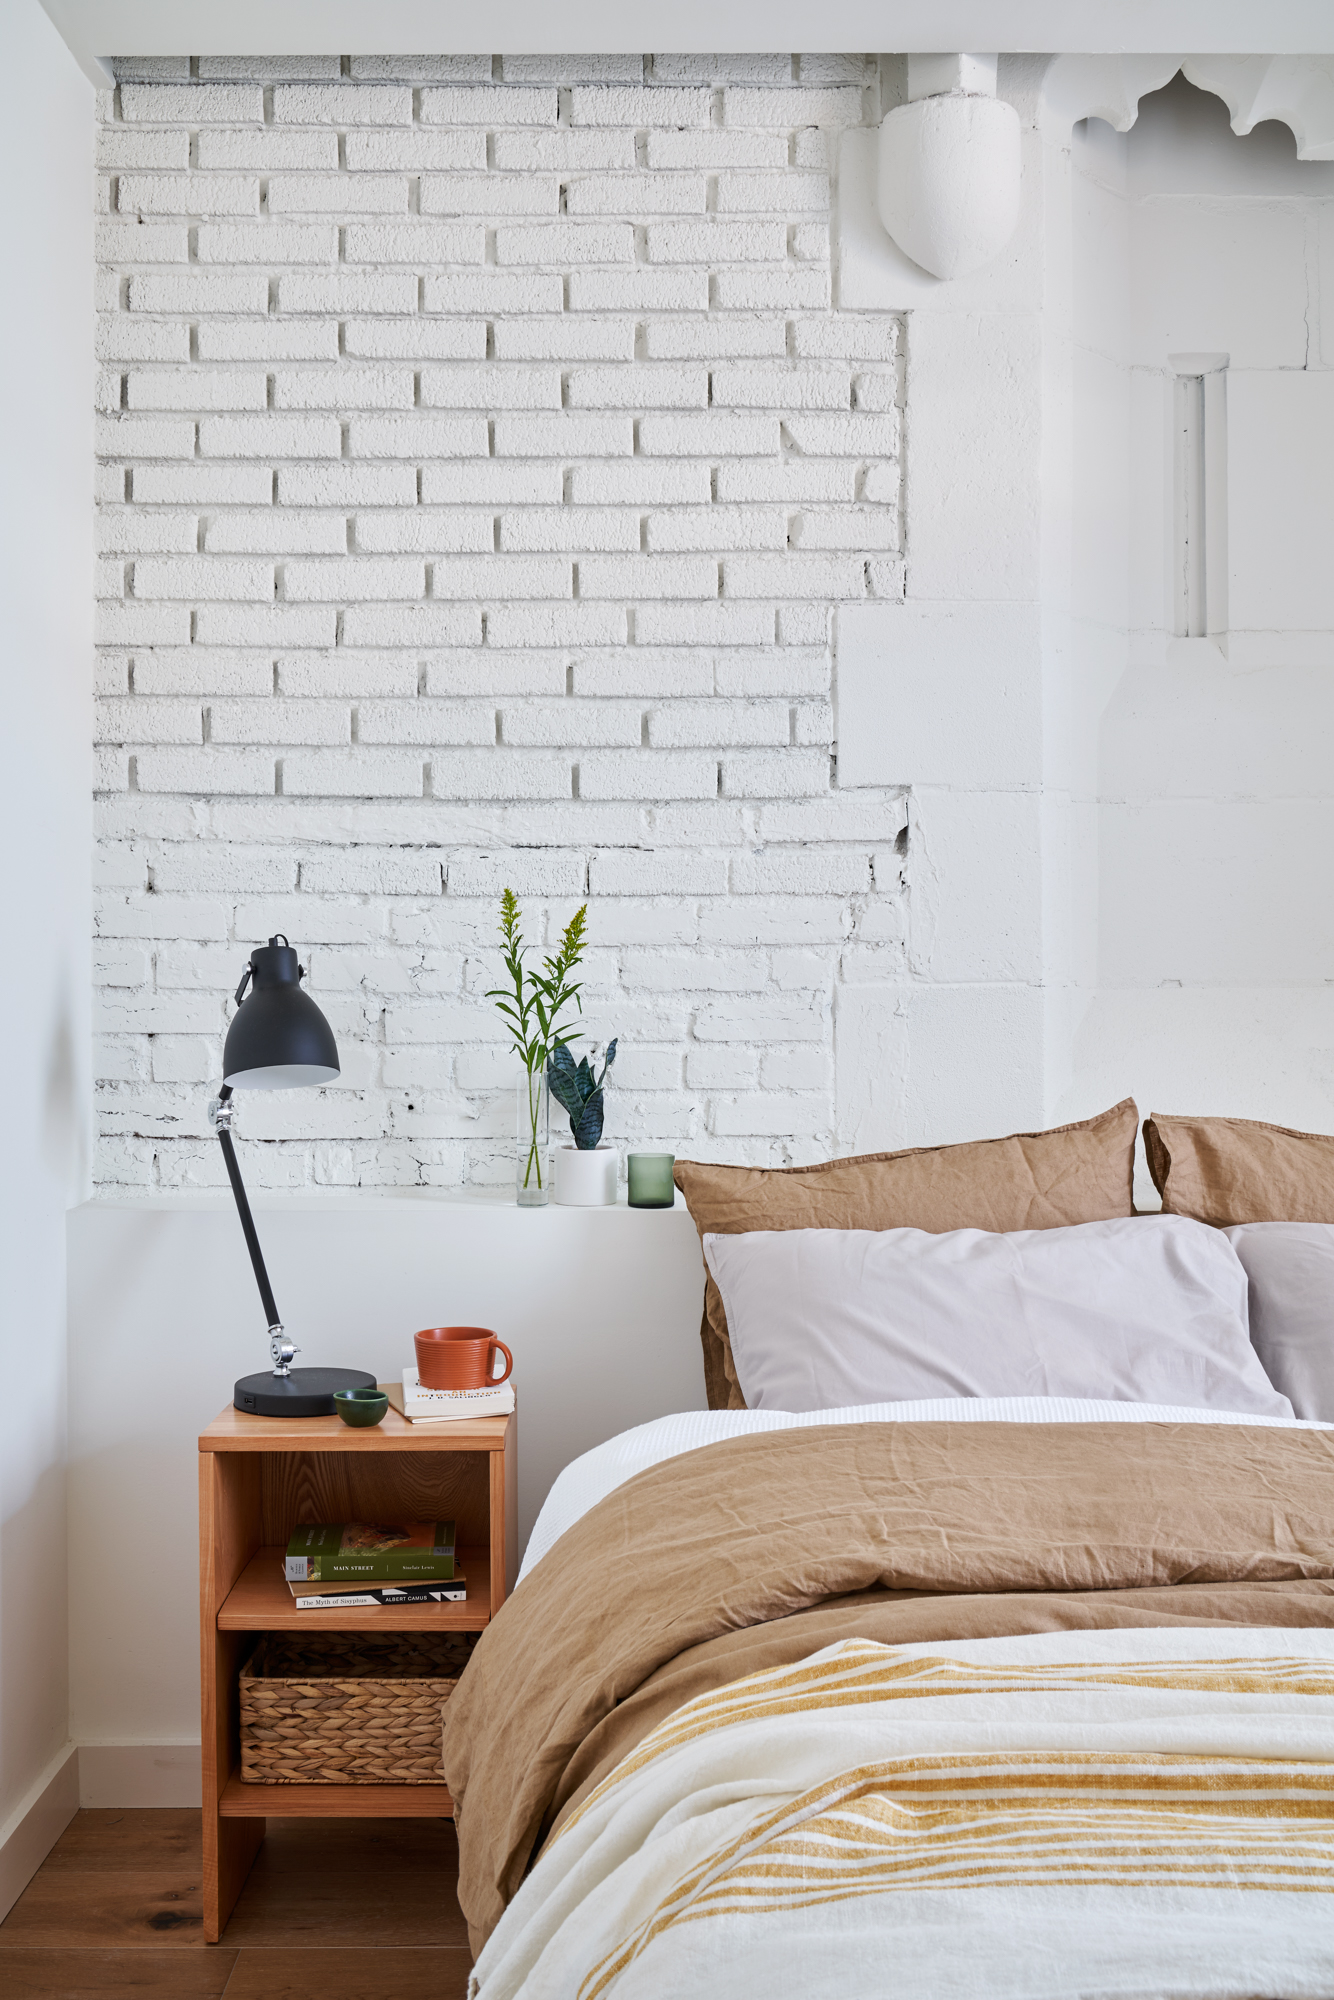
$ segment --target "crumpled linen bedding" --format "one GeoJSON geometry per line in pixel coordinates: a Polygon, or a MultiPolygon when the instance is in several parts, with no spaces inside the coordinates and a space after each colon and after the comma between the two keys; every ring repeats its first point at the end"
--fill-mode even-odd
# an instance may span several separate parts
{"type": "Polygon", "coordinates": [[[1057,1631],[1085,1632],[1181,1626],[1334,1627],[1334,1435],[1328,1431],[1175,1424],[860,1424],[810,1427],[734,1438],[653,1467],[611,1493],[563,1535],[487,1629],[445,1713],[444,1771],[455,1800],[460,1847],[460,1898],[478,1951],[517,1894],[537,1848],[565,1811],[567,1825],[610,1771],[683,1704],[751,1673],[789,1666],[846,1638],[902,1645],[1057,1631]]]}

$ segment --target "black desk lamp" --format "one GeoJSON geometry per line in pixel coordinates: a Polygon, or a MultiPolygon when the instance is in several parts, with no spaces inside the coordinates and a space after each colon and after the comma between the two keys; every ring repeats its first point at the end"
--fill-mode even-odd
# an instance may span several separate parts
{"type": "Polygon", "coordinates": [[[234,1407],[247,1413],[268,1416],[303,1417],[335,1414],[334,1391],[375,1386],[375,1376],[359,1370],[290,1366],[297,1349],[281,1325],[232,1141],[233,1089],[284,1089],[332,1082],[341,1074],[335,1041],[324,1015],[299,985],[304,972],[286,938],[280,934],[253,952],[236,994],[238,1009],[227,1033],[223,1056],[224,1080],[218,1096],[209,1106],[210,1122],[217,1133],[269,1327],[273,1371],[245,1376],[234,1384],[234,1407]]]}

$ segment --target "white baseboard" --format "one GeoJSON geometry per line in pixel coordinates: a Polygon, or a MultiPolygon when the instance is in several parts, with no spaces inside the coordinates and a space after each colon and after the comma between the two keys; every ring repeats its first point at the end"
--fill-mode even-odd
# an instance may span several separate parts
{"type": "Polygon", "coordinates": [[[157,1744],[82,1744],[79,1749],[79,1777],[78,1804],[84,1807],[199,1807],[202,1797],[200,1747],[197,1742],[157,1744]]]}
{"type": "Polygon", "coordinates": [[[69,1743],[54,1758],[19,1805],[0,1826],[0,1921],[5,1917],[77,1811],[79,1803],[79,1753],[77,1747],[69,1743]]]}

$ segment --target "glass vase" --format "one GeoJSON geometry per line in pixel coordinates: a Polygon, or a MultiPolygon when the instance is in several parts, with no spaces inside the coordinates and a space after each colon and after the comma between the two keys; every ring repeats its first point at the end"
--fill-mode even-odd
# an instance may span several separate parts
{"type": "Polygon", "coordinates": [[[520,1071],[516,1102],[516,1198],[519,1206],[546,1206],[550,1199],[551,1168],[550,1095],[544,1068],[536,1072],[520,1071]]]}

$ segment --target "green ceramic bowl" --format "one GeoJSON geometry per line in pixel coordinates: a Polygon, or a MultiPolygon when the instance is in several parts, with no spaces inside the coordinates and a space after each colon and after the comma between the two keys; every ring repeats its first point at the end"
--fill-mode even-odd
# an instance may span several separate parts
{"type": "Polygon", "coordinates": [[[334,1399],[337,1412],[344,1423],[353,1427],[369,1427],[380,1424],[388,1408],[388,1396],[378,1389],[358,1388],[335,1392],[334,1399]]]}

